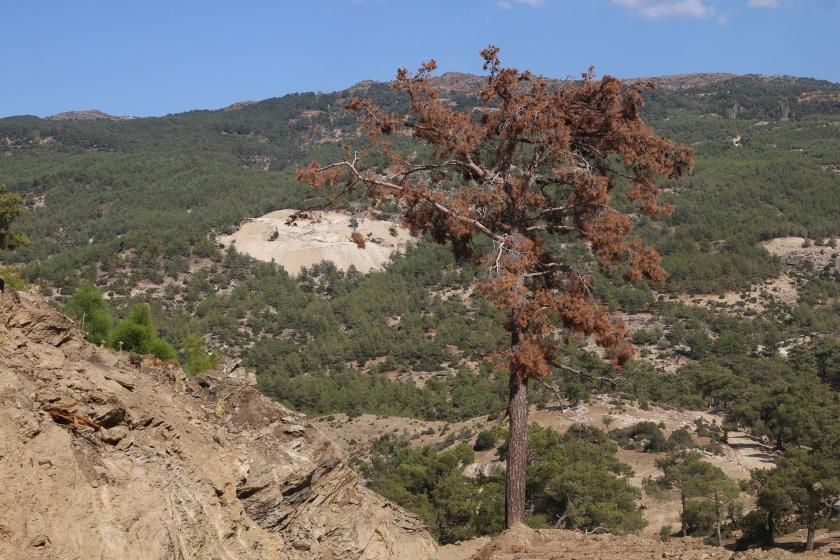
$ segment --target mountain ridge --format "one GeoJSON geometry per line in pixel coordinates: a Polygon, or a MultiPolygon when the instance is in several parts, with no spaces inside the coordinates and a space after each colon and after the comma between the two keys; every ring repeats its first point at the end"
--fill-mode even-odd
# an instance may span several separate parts
{"type": "MultiPolygon", "coordinates": [[[[664,90],[674,92],[700,88],[738,78],[754,78],[766,81],[800,82],[804,81],[836,88],[840,91],[840,83],[804,76],[775,75],[751,73],[744,74],[724,72],[693,72],[654,76],[641,76],[617,78],[622,82],[628,84],[643,84],[651,81],[664,90]]],[[[219,107],[202,109],[198,108],[176,113],[139,117],[112,115],[96,109],[80,110],[70,110],[43,117],[34,117],[42,120],[65,121],[118,121],[161,118],[186,114],[196,111],[236,111],[259,103],[292,95],[310,94],[321,95],[330,95],[361,92],[372,86],[387,86],[392,82],[369,79],[359,81],[344,88],[322,93],[303,90],[257,100],[241,100],[219,107]]],[[[480,74],[456,71],[449,71],[432,77],[432,83],[443,90],[461,93],[473,92],[480,88],[486,77],[480,74]]],[[[558,78],[539,76],[553,82],[563,82],[577,77],[558,78]]],[[[34,116],[22,114],[0,117],[0,120],[34,116]]]]}
{"type": "Polygon", "coordinates": [[[44,120],[67,121],[83,121],[100,120],[115,121],[130,120],[136,117],[124,116],[117,116],[106,113],[97,109],[89,109],[87,110],[79,110],[67,111],[44,117],[44,120]]]}

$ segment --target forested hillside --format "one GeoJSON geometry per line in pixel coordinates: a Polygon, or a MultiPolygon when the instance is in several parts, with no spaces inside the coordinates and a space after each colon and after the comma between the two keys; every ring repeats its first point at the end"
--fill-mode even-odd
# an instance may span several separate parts
{"type": "MultiPolygon", "coordinates": [[[[14,224],[32,243],[0,255],[0,273],[17,289],[32,282],[80,322],[93,342],[181,361],[190,374],[215,366],[221,354],[240,357],[256,369],[262,391],[309,415],[372,414],[451,422],[497,414],[505,407],[508,373],[494,354],[506,337],[497,312],[471,289],[481,271],[470,261],[453,259],[450,250],[420,238],[382,270],[365,275],[323,263],[296,274],[222,247],[216,237],[272,210],[316,206],[324,201],[295,179],[294,165],[315,158],[329,160],[360,141],[356,121],[341,109],[351,95],[369,95],[385,108],[404,109],[405,100],[385,84],[366,82],[339,93],[293,95],[211,111],[126,120],[51,120],[25,116],[0,119],[0,184],[22,197],[28,212],[14,224]]],[[[664,78],[647,94],[646,117],[657,132],[696,149],[696,168],[683,179],[661,185],[674,212],[659,223],[638,215],[639,232],[661,252],[669,278],[663,285],[626,285],[619,275],[594,271],[594,293],[627,320],[640,358],[621,371],[614,370],[588,340],[564,340],[563,364],[550,379],[531,388],[535,405],[575,405],[598,393],[647,405],[715,411],[725,416],[727,430],[742,429],[774,445],[831,448],[840,423],[840,302],[838,242],[840,227],[840,85],[808,79],[753,76],[699,75],[664,78]],[[769,240],[794,237],[797,246],[780,251],[769,240]]],[[[499,473],[470,478],[463,473],[472,452],[464,448],[411,450],[406,441],[385,438],[374,445],[372,462],[361,465],[377,490],[423,516],[444,541],[490,532],[499,526],[499,473]],[[469,513],[459,509],[460,496],[479,492],[486,492],[469,513]],[[464,534],[451,531],[452,523],[464,525],[464,534]]],[[[559,437],[537,430],[545,455],[582,454],[604,468],[585,474],[578,457],[543,464],[550,476],[597,476],[602,485],[631,472],[614,457],[616,446],[599,430],[559,437]]],[[[624,532],[643,526],[634,501],[639,495],[621,480],[614,495],[593,497],[600,511],[577,511],[568,526],[587,528],[608,518],[624,532]]],[[[437,80],[449,104],[474,107],[476,76],[448,74],[437,80]]],[[[666,442],[656,425],[609,432],[623,447],[661,437],[662,451],[680,450],[686,435],[666,442]]],[[[575,487],[537,495],[532,523],[554,523],[550,515],[575,487]]],[[[504,434],[487,431],[483,450],[495,448],[504,434]]],[[[573,262],[586,247],[574,243],[565,250],[573,262]]],[[[404,137],[398,149],[425,150],[404,137]]],[[[355,200],[341,200],[352,213],[362,211],[355,200]]],[[[447,446],[468,440],[473,434],[447,438],[447,446]]],[[[698,522],[698,535],[710,532],[708,519],[698,522]]],[[[708,430],[700,437],[726,438],[708,430]]]]}
{"type": "MultiPolygon", "coordinates": [[[[184,269],[186,258],[211,256],[215,251],[207,233],[232,230],[240,221],[273,209],[304,204],[310,194],[293,180],[289,166],[355,140],[355,122],[340,109],[350,92],[330,94],[296,94],[220,111],[197,111],[164,117],[127,120],[61,121],[19,116],[0,120],[0,147],[5,155],[0,166],[0,181],[25,197],[32,210],[21,224],[36,243],[15,258],[27,264],[27,275],[67,289],[97,275],[108,277],[101,284],[124,281],[131,286],[143,279],[157,282],[184,269]],[[115,273],[128,270],[126,279],[115,273]]],[[[697,84],[695,80],[663,80],[663,87],[650,93],[646,111],[658,132],[693,146],[698,155],[695,173],[667,189],[675,210],[665,231],[648,233],[667,257],[671,289],[706,292],[745,285],[778,272],[778,265],[755,243],[778,235],[831,236],[840,204],[834,194],[840,182],[836,142],[840,133],[840,85],[803,79],[753,77],[749,76],[697,84]]],[[[405,102],[383,84],[367,83],[353,88],[351,93],[369,95],[387,107],[405,102]]],[[[440,80],[451,91],[452,101],[465,106],[475,102],[456,85],[472,82],[458,75],[440,80]]]]}
{"type": "MultiPolygon", "coordinates": [[[[344,142],[356,142],[356,121],[341,109],[349,95],[368,95],[386,107],[399,109],[406,101],[384,83],[364,82],[347,91],[328,94],[297,94],[215,111],[196,111],[158,118],[72,121],[17,117],[0,120],[0,183],[23,197],[29,211],[18,223],[34,243],[1,259],[23,266],[23,277],[55,292],[60,303],[86,280],[103,290],[120,316],[137,300],[151,303],[164,335],[179,347],[190,332],[208,333],[215,347],[244,355],[263,371],[284,371],[284,377],[388,357],[376,368],[433,371],[486,355],[499,340],[480,301],[468,295],[473,272],[444,253],[423,243],[384,272],[365,277],[321,266],[294,280],[281,270],[220,249],[213,235],[234,230],[240,222],[278,208],[303,207],[319,202],[310,190],[294,180],[292,166],[311,157],[331,157],[344,142]],[[398,330],[383,323],[385,317],[401,317],[398,330]],[[317,343],[301,355],[299,345],[308,340],[317,343]],[[410,297],[382,299],[379,294],[414,294],[410,297]],[[448,261],[449,273],[441,277],[436,271],[448,261]]],[[[664,300],[645,286],[617,288],[610,281],[596,284],[612,308],[634,313],[658,306],[666,331],[672,326],[676,294],[742,290],[780,273],[783,265],[758,242],[786,234],[818,239],[838,234],[840,174],[840,85],[815,80],[753,76],[701,75],[659,79],[659,88],[649,92],[645,112],[657,131],[693,146],[698,154],[693,174],[665,188],[665,198],[676,210],[661,224],[641,223],[641,231],[655,243],[671,276],[657,291],[671,294],[664,300]]],[[[815,320],[833,323],[831,315],[818,309],[794,311],[783,325],[773,321],[747,337],[747,347],[765,346],[804,333],[815,320]]],[[[681,322],[670,343],[691,345],[698,357],[705,352],[701,335],[717,337],[720,319],[701,317],[681,322]]],[[[437,81],[452,103],[468,107],[476,102],[468,94],[480,80],[472,75],[446,74],[437,81]]],[[[832,296],[833,283],[808,279],[807,304],[832,296]]]]}
{"type": "MultiPolygon", "coordinates": [[[[2,259],[23,266],[22,276],[54,292],[61,303],[85,280],[103,289],[119,317],[136,301],[150,302],[163,336],[180,348],[189,333],[209,334],[212,347],[243,355],[263,372],[266,387],[301,407],[324,412],[344,406],[325,397],[295,397],[301,386],[286,387],[291,376],[330,371],[437,371],[480,360],[499,343],[491,313],[468,289],[474,273],[468,263],[455,263],[445,251],[422,243],[383,272],[364,277],[323,266],[295,279],[282,270],[219,248],[213,235],[234,230],[241,221],[278,208],[307,206],[319,202],[310,190],[294,180],[292,166],[309,158],[336,154],[343,142],[356,142],[355,121],[340,109],[350,95],[369,95],[387,107],[399,108],[406,101],[384,84],[366,83],[334,94],[297,94],[226,109],[130,120],[59,121],[20,116],[0,120],[0,182],[23,197],[29,211],[18,223],[34,243],[2,259]],[[400,317],[398,328],[383,320],[400,317]]],[[[833,267],[801,281],[802,305],[785,310],[772,305],[747,328],[729,317],[685,307],[673,295],[742,290],[780,273],[783,265],[758,242],[790,234],[818,240],[839,234],[836,216],[840,214],[840,85],[806,79],[719,76],[667,78],[649,95],[645,111],[657,131],[695,147],[698,159],[692,175],[665,187],[665,198],[676,208],[663,224],[640,224],[662,254],[671,278],[655,292],[645,286],[616,288],[609,281],[595,284],[613,308],[629,312],[653,311],[663,321],[646,335],[652,345],[690,348],[691,359],[725,355],[720,336],[735,332],[739,351],[747,352],[816,330],[826,332],[837,328],[832,308],[817,305],[834,297],[833,267]]],[[[467,107],[476,101],[467,95],[477,78],[453,73],[438,81],[453,103],[467,107]]],[[[585,379],[569,381],[580,387],[592,385],[585,379]]]]}

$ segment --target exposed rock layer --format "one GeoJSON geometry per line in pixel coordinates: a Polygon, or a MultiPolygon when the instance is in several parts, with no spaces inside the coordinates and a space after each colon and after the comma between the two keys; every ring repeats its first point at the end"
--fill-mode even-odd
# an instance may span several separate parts
{"type": "Polygon", "coordinates": [[[301,416],[258,394],[252,379],[239,368],[187,380],[179,369],[88,345],[73,323],[36,298],[7,290],[0,300],[0,559],[41,559],[347,559],[433,558],[436,553],[433,541],[417,518],[360,485],[359,478],[344,464],[344,456],[301,416]]]}

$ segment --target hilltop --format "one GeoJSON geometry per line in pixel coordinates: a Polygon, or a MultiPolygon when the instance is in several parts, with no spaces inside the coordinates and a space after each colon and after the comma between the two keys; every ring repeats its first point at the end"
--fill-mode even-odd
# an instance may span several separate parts
{"type": "Polygon", "coordinates": [[[82,110],[63,112],[53,115],[45,117],[45,120],[64,121],[94,121],[98,120],[113,121],[130,120],[133,117],[111,115],[95,109],[90,110],[82,110]]]}

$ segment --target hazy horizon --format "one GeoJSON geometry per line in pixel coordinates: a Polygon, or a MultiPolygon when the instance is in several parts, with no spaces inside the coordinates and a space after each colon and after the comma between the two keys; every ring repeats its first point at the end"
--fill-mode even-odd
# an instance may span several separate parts
{"type": "Polygon", "coordinates": [[[117,6],[98,0],[88,0],[67,4],[43,0],[0,7],[0,30],[18,52],[0,62],[0,74],[9,86],[0,93],[0,116],[29,115],[47,116],[66,111],[97,109],[113,115],[157,116],[197,109],[217,109],[238,101],[264,99],[297,92],[328,92],[343,89],[365,79],[389,81],[399,66],[414,67],[430,57],[438,60],[441,71],[482,72],[478,51],[491,42],[502,47],[502,62],[552,77],[576,76],[593,64],[598,72],[625,78],[715,72],[798,76],[840,82],[840,50],[833,35],[840,26],[840,0],[479,0],[454,4],[437,1],[424,2],[422,11],[414,4],[392,0],[324,0],[305,3],[256,1],[245,10],[231,2],[187,0],[172,5],[156,0],[137,5],[117,6]]]}

